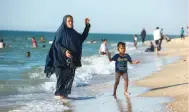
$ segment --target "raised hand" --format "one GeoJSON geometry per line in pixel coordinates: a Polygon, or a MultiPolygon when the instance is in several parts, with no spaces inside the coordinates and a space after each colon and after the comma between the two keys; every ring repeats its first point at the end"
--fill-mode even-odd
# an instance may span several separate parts
{"type": "Polygon", "coordinates": [[[90,19],[89,18],[85,18],[85,24],[89,24],[90,19]]]}
{"type": "Polygon", "coordinates": [[[136,64],[140,63],[140,61],[135,61],[136,64]]]}

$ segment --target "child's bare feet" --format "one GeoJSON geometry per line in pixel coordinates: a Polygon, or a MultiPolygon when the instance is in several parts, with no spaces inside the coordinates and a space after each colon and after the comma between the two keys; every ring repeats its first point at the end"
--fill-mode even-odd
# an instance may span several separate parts
{"type": "Polygon", "coordinates": [[[129,96],[131,94],[129,92],[125,92],[124,94],[125,96],[129,96]]]}

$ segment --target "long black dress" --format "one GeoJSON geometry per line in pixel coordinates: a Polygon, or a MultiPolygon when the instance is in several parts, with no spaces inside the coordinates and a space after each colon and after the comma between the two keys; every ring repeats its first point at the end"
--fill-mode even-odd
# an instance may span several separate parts
{"type": "Polygon", "coordinates": [[[142,30],[141,35],[141,39],[143,44],[145,42],[146,32],[145,30],[142,30]]]}
{"type": "Polygon", "coordinates": [[[66,96],[71,93],[72,84],[74,79],[75,73],[75,69],[82,66],[81,63],[82,48],[82,44],[86,38],[87,38],[90,27],[90,24],[86,24],[84,31],[81,35],[72,28],[68,28],[66,24],[67,17],[73,17],[69,15],[66,15],[63,19],[63,21],[56,33],[55,38],[52,44],[46,59],[46,63],[44,73],[46,73],[46,76],[49,77],[55,72],[57,79],[57,81],[55,95],[66,96]],[[67,58],[65,54],[66,50],[68,50],[70,51],[73,58],[67,58]]]}

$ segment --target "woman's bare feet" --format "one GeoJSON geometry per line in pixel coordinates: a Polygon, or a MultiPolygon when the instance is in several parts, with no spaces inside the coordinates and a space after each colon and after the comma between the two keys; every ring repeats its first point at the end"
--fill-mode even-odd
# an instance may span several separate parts
{"type": "Polygon", "coordinates": [[[57,95],[53,97],[56,99],[60,99],[60,97],[61,96],[57,95]]]}
{"type": "Polygon", "coordinates": [[[55,98],[56,99],[60,100],[64,103],[62,104],[66,104],[68,102],[67,97],[66,97],[62,95],[56,95],[55,98]]]}
{"type": "Polygon", "coordinates": [[[57,95],[56,94],[55,99],[66,99],[66,97],[62,95],[57,95]]]}
{"type": "Polygon", "coordinates": [[[61,99],[66,99],[68,98],[64,96],[60,96],[61,99]]]}

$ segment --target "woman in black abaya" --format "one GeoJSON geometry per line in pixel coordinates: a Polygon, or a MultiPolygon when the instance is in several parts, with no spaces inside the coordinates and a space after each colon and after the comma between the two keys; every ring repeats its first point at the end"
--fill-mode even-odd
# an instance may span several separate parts
{"type": "Polygon", "coordinates": [[[55,95],[63,99],[67,97],[71,92],[72,85],[74,78],[75,74],[75,70],[77,67],[81,67],[81,66],[82,44],[86,38],[87,38],[90,27],[89,19],[87,17],[85,20],[85,28],[82,34],[80,34],[76,31],[73,28],[73,17],[70,15],[66,15],[65,17],[64,15],[63,21],[56,33],[55,38],[52,44],[46,59],[45,72],[47,77],[49,77],[55,72],[57,79],[57,81],[55,95]]]}

